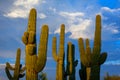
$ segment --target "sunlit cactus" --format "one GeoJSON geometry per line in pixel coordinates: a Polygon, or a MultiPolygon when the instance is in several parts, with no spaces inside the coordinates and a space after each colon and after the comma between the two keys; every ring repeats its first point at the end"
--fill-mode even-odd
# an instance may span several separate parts
{"type": "Polygon", "coordinates": [[[100,78],[100,65],[104,63],[107,57],[107,53],[101,53],[101,17],[102,16],[98,15],[96,17],[96,27],[95,31],[94,42],[93,49],[90,48],[89,39],[86,39],[86,48],[84,47],[84,43],[82,38],[79,38],[78,42],[79,44],[80,54],[80,58],[82,63],[86,68],[86,74],[87,80],[99,80],[100,78]]]}
{"type": "Polygon", "coordinates": [[[24,77],[25,74],[23,72],[25,71],[25,67],[22,68],[22,65],[20,63],[20,58],[21,52],[20,48],[18,48],[16,58],[15,66],[13,66],[15,67],[11,66],[7,61],[5,69],[7,76],[9,80],[20,80],[18,79],[24,77]],[[11,74],[9,70],[13,70],[14,72],[13,77],[11,74]]]}
{"type": "Polygon", "coordinates": [[[47,25],[43,25],[41,31],[40,41],[38,51],[37,52],[37,50],[36,37],[36,18],[37,14],[35,9],[34,8],[30,10],[30,12],[28,22],[28,26],[27,30],[24,34],[22,38],[22,40],[25,45],[25,54],[26,52],[25,57],[26,73],[26,80],[38,80],[38,73],[42,71],[46,63],[47,52],[48,36],[49,30],[47,25]],[[38,52],[38,55],[37,57],[37,53],[38,52]]]}
{"type": "Polygon", "coordinates": [[[57,47],[56,43],[57,45],[56,38],[57,37],[53,37],[52,46],[52,54],[54,59],[57,63],[56,76],[56,80],[63,80],[64,78],[64,39],[65,29],[65,25],[63,24],[61,25],[60,36],[60,40],[58,54],[57,51],[57,47]]]}
{"type": "Polygon", "coordinates": [[[68,80],[76,80],[75,75],[75,69],[78,63],[78,60],[75,60],[75,46],[70,42],[68,42],[67,49],[67,63],[66,67],[67,65],[66,72],[66,73],[68,77],[67,76],[68,80]]]}

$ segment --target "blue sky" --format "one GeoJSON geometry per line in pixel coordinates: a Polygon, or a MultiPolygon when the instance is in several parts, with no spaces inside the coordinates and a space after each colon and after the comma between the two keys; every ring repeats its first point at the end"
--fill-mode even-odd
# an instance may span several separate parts
{"type": "Polygon", "coordinates": [[[27,27],[28,15],[31,8],[36,8],[37,12],[37,41],[39,41],[40,31],[42,25],[44,24],[48,24],[49,28],[49,36],[48,53],[48,57],[49,62],[47,62],[47,66],[49,66],[52,61],[54,65],[55,64],[51,55],[52,53],[51,49],[52,39],[53,36],[57,36],[58,39],[59,37],[59,29],[61,24],[64,23],[66,27],[65,26],[66,31],[65,38],[65,48],[68,41],[70,41],[76,45],[76,59],[80,59],[79,58],[78,44],[77,41],[79,37],[88,38],[91,40],[91,46],[93,43],[95,18],[96,15],[99,14],[102,16],[102,51],[107,52],[108,56],[106,64],[109,64],[116,65],[120,64],[120,37],[120,0],[71,0],[0,0],[0,60],[1,58],[0,63],[3,64],[6,62],[2,59],[15,58],[17,48],[21,48],[22,52],[22,58],[23,60],[25,56],[24,47],[25,47],[21,40],[21,38],[23,34],[27,27]]]}

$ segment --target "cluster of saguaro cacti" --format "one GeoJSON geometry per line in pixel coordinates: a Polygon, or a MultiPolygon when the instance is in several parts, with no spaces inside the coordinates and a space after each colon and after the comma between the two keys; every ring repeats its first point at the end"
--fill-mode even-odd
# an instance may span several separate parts
{"type": "Polygon", "coordinates": [[[64,52],[65,54],[64,47],[64,39],[65,29],[65,25],[63,24],[61,25],[60,36],[59,51],[57,55],[57,51],[56,47],[57,49],[56,42],[56,37],[53,37],[52,48],[52,54],[54,59],[57,63],[56,76],[56,80],[66,80],[68,75],[68,80],[75,80],[75,67],[77,66],[78,62],[78,60],[75,61],[74,59],[75,47],[74,49],[75,46],[70,42],[68,42],[67,49],[67,62],[66,71],[65,69],[64,60],[65,56],[64,52]]]}
{"type": "Polygon", "coordinates": [[[22,78],[25,74],[23,72],[25,71],[25,67],[22,68],[22,65],[20,64],[20,55],[21,55],[21,51],[19,47],[17,51],[17,55],[16,55],[16,62],[15,62],[15,66],[14,67],[10,65],[8,62],[6,63],[5,71],[6,71],[7,77],[9,78],[9,80],[19,80],[19,78],[22,78]],[[11,75],[9,70],[13,70],[14,72],[13,76],[11,75]],[[22,73],[23,73],[23,74],[22,73]]]}
{"type": "Polygon", "coordinates": [[[93,49],[91,50],[89,42],[89,39],[86,39],[86,48],[84,48],[84,43],[82,38],[79,38],[78,42],[79,44],[80,53],[80,57],[82,65],[83,70],[82,68],[79,73],[80,73],[81,77],[82,80],[99,80],[100,78],[100,65],[104,63],[107,57],[107,53],[101,53],[101,17],[102,16],[98,15],[96,17],[96,27],[95,31],[94,42],[93,49]],[[86,74],[86,76],[83,76],[81,75],[86,74]],[[85,78],[82,77],[87,77],[85,78]]]}
{"type": "MultiPolygon", "coordinates": [[[[24,32],[24,34],[22,38],[22,40],[25,45],[25,67],[22,68],[22,66],[20,63],[20,55],[21,53],[19,48],[17,51],[17,55],[16,60],[15,67],[13,67],[8,63],[6,63],[6,69],[5,67],[6,73],[7,75],[10,80],[17,80],[22,77],[24,76],[24,74],[20,74],[25,70],[26,70],[26,80],[38,80],[38,73],[42,71],[46,63],[47,52],[48,36],[49,30],[47,25],[43,25],[41,31],[40,41],[38,49],[38,51],[37,50],[36,37],[36,18],[37,14],[35,9],[34,8],[30,10],[30,12],[28,22],[28,27],[26,32],[24,32]],[[14,73],[13,78],[11,75],[9,71],[9,69],[12,70],[14,70],[14,73]],[[37,54],[37,53],[38,52],[38,53],[38,57],[37,54]]],[[[86,39],[86,45],[84,48],[84,43],[82,38],[79,38],[78,42],[79,44],[80,55],[81,63],[81,68],[79,71],[79,73],[81,80],[99,80],[100,78],[100,65],[104,63],[107,57],[107,53],[101,53],[101,17],[102,16],[98,15],[96,17],[96,25],[94,41],[93,49],[90,48],[89,39],[86,39]]],[[[64,46],[65,30],[65,26],[63,23],[61,26],[60,32],[60,36],[59,49],[57,54],[57,42],[56,37],[53,37],[52,46],[52,54],[54,59],[57,63],[56,76],[56,80],[75,80],[75,67],[77,66],[78,62],[78,60],[75,60],[75,46],[70,42],[68,42],[67,49],[67,65],[64,64],[65,53],[64,46]],[[66,65],[66,69],[65,67],[66,65]]]]}
{"type": "Polygon", "coordinates": [[[34,8],[30,10],[29,18],[28,22],[28,26],[27,30],[24,34],[22,38],[22,40],[25,45],[25,54],[26,52],[25,56],[25,60],[26,72],[26,80],[38,80],[38,73],[43,70],[44,67],[46,63],[47,51],[48,35],[48,30],[49,32],[48,27],[47,25],[43,25],[41,31],[40,41],[38,51],[38,57],[37,55],[37,51],[36,36],[36,15],[37,17],[36,13],[37,14],[35,9],[34,8]]]}

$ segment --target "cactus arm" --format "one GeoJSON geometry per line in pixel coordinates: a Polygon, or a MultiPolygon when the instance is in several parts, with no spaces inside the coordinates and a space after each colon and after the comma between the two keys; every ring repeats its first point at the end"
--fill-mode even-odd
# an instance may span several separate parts
{"type": "Polygon", "coordinates": [[[29,36],[28,32],[24,32],[24,36],[22,36],[22,40],[25,45],[29,44],[28,43],[28,36],[29,36]]]}
{"type": "Polygon", "coordinates": [[[52,44],[52,54],[53,58],[57,63],[58,59],[56,48],[57,48],[56,43],[56,37],[53,37],[52,44]]]}
{"type": "Polygon", "coordinates": [[[25,75],[25,73],[21,74],[19,74],[19,78],[23,78],[25,75]]]}
{"type": "Polygon", "coordinates": [[[16,69],[7,62],[6,63],[6,67],[11,70],[15,70],[16,69]]]}
{"type": "Polygon", "coordinates": [[[93,53],[96,53],[96,48],[97,50],[97,54],[99,52],[100,55],[101,47],[101,17],[102,16],[98,15],[96,17],[96,26],[94,38],[94,42],[93,53]]]}
{"type": "Polygon", "coordinates": [[[20,70],[20,73],[23,73],[26,69],[25,65],[24,68],[23,66],[20,70]]]}
{"type": "Polygon", "coordinates": [[[36,14],[36,9],[32,8],[29,15],[28,27],[27,31],[30,32],[31,31],[36,32],[36,18],[37,12],[36,14]]]}
{"type": "Polygon", "coordinates": [[[19,47],[17,50],[16,60],[15,65],[15,67],[18,67],[19,69],[20,65],[20,59],[21,51],[19,47]]]}
{"type": "Polygon", "coordinates": [[[79,47],[80,55],[84,55],[85,54],[84,43],[82,38],[79,38],[78,41],[79,47]]]}
{"type": "Polygon", "coordinates": [[[87,57],[86,52],[84,47],[84,43],[82,38],[79,38],[78,41],[80,54],[80,58],[83,65],[87,65],[86,61],[87,63],[87,60],[86,55],[87,57]]]}
{"type": "Polygon", "coordinates": [[[62,58],[63,58],[64,54],[64,39],[65,29],[65,25],[63,23],[61,26],[60,35],[60,39],[59,52],[59,57],[62,58]]]}
{"type": "Polygon", "coordinates": [[[7,76],[9,79],[10,80],[14,79],[13,78],[8,69],[8,67],[5,67],[5,71],[7,75],[7,76]]]}
{"type": "Polygon", "coordinates": [[[75,60],[74,63],[75,68],[78,64],[78,60],[75,60]]]}
{"type": "Polygon", "coordinates": [[[44,67],[46,63],[47,51],[48,38],[48,34],[49,30],[47,25],[43,25],[41,32],[40,41],[38,52],[37,65],[37,70],[38,72],[42,70],[44,67]]]}
{"type": "Polygon", "coordinates": [[[67,47],[67,72],[69,75],[72,74],[72,67],[73,69],[72,59],[73,55],[72,54],[73,50],[72,47],[72,43],[70,42],[68,42],[67,47]]]}
{"type": "Polygon", "coordinates": [[[103,53],[101,53],[99,59],[99,65],[103,64],[106,60],[107,58],[107,53],[105,52],[103,53]]]}

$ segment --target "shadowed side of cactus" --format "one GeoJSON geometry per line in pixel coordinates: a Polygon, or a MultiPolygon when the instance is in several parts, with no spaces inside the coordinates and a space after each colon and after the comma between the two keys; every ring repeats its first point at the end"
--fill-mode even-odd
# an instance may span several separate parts
{"type": "Polygon", "coordinates": [[[26,32],[24,32],[24,34],[22,38],[22,40],[25,45],[25,54],[26,52],[25,56],[26,74],[26,80],[38,80],[38,73],[42,71],[46,63],[47,51],[48,38],[48,34],[49,30],[47,25],[43,25],[41,29],[40,41],[39,44],[38,51],[37,50],[36,37],[36,15],[37,17],[36,8],[35,10],[34,8],[30,10],[30,12],[28,22],[28,27],[26,32]],[[37,52],[38,52],[38,56],[37,57],[37,52]]]}
{"type": "Polygon", "coordinates": [[[56,76],[56,80],[64,80],[64,39],[65,29],[65,25],[63,24],[61,25],[60,36],[59,49],[58,54],[57,51],[56,38],[57,37],[53,37],[52,46],[52,54],[53,58],[57,63],[56,76]]]}
{"type": "Polygon", "coordinates": [[[82,38],[79,38],[78,43],[79,43],[80,55],[81,62],[86,68],[86,72],[87,80],[99,80],[100,78],[100,65],[104,63],[107,57],[107,53],[106,52],[102,53],[101,52],[101,17],[102,16],[98,15],[96,17],[96,26],[94,40],[94,44],[93,49],[91,49],[89,43],[89,39],[86,39],[85,44],[86,42],[86,48],[84,47],[84,43],[82,38]]]}
{"type": "Polygon", "coordinates": [[[5,71],[7,75],[7,76],[9,79],[10,80],[19,80],[19,78],[21,78],[26,74],[21,74],[25,71],[25,67],[22,68],[22,65],[20,63],[20,58],[21,52],[20,48],[18,48],[16,58],[15,66],[14,67],[12,66],[7,62],[6,64],[5,71]],[[13,70],[14,72],[13,77],[11,74],[9,70],[13,70]]]}
{"type": "Polygon", "coordinates": [[[87,76],[86,75],[86,68],[81,62],[81,69],[79,70],[79,74],[80,80],[86,80],[87,76]]]}
{"type": "Polygon", "coordinates": [[[67,49],[67,64],[66,73],[68,77],[68,80],[76,80],[75,77],[75,69],[78,63],[78,60],[75,60],[75,46],[70,42],[68,42],[67,49]]]}

